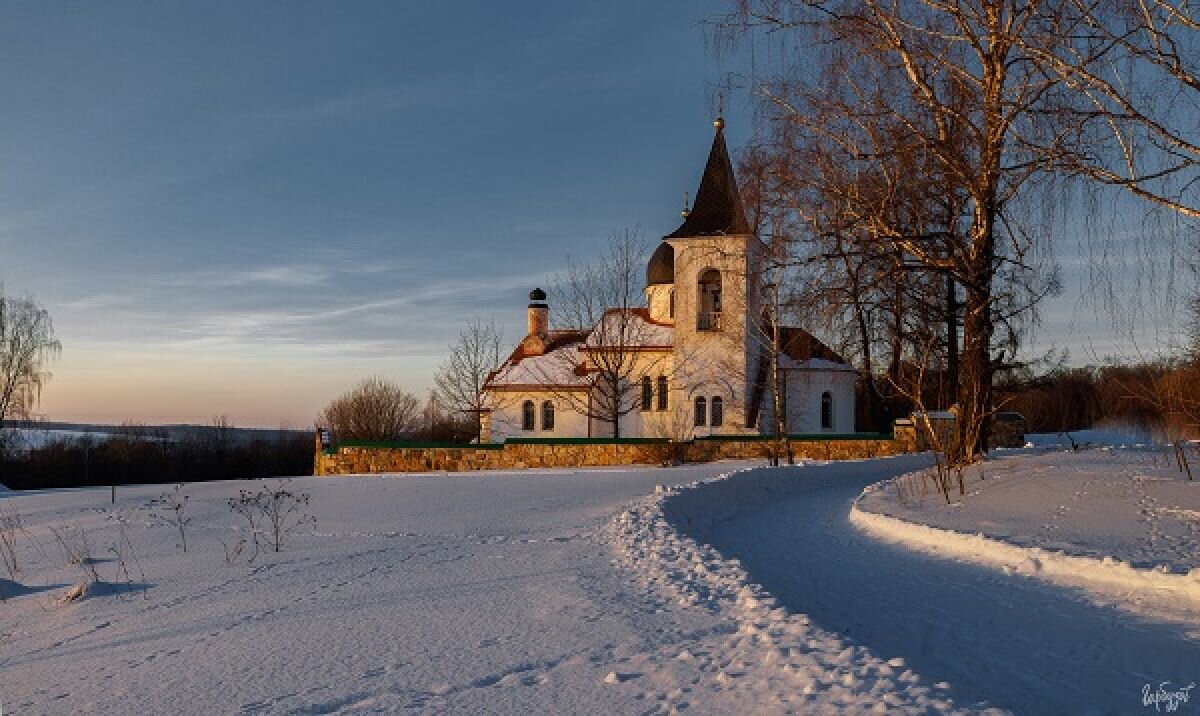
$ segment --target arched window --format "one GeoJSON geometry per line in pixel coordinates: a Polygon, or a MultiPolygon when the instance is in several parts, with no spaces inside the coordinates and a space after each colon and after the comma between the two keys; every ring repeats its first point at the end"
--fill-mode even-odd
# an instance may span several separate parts
{"type": "Polygon", "coordinates": [[[554,429],[554,420],[555,416],[554,405],[551,401],[545,401],[542,405],[542,430],[546,431],[550,431],[554,429]]]}
{"type": "Polygon", "coordinates": [[[675,292],[673,288],[669,292],[669,318],[674,320],[675,314],[675,292]]]}
{"type": "Polygon", "coordinates": [[[707,407],[705,397],[695,397],[694,408],[694,425],[698,427],[704,426],[706,424],[707,416],[707,407]]]}
{"type": "Polygon", "coordinates": [[[522,430],[531,431],[535,429],[535,408],[532,400],[525,400],[522,406],[522,430]]]}
{"type": "Polygon", "coordinates": [[[668,409],[668,403],[669,387],[667,378],[664,376],[657,377],[657,410],[664,411],[668,409]]]}
{"type": "Polygon", "coordinates": [[[714,269],[708,269],[701,273],[698,282],[698,302],[697,329],[703,331],[721,331],[721,277],[720,272],[714,269]]]}
{"type": "Polygon", "coordinates": [[[833,401],[831,393],[827,391],[821,395],[821,429],[833,429],[833,401]]]}
{"type": "Polygon", "coordinates": [[[653,405],[653,386],[652,379],[648,376],[643,376],[641,380],[641,410],[648,411],[652,409],[653,405]]]}
{"type": "Polygon", "coordinates": [[[723,399],[717,395],[711,398],[711,404],[710,425],[713,427],[721,427],[723,424],[723,399]]]}

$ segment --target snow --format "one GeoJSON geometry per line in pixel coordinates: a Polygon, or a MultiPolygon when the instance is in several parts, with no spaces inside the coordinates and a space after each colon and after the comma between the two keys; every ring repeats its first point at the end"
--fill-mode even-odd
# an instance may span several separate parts
{"type": "MultiPolygon", "coordinates": [[[[688,610],[701,610],[715,616],[723,628],[695,636],[693,645],[639,655],[634,663],[652,686],[656,701],[686,700],[671,704],[676,709],[696,701],[711,713],[773,713],[818,711],[832,713],[927,713],[960,711],[943,690],[922,680],[899,655],[886,659],[813,623],[806,614],[791,612],[753,581],[742,565],[690,536],[731,521],[743,528],[747,523],[737,519],[741,510],[786,496],[799,482],[796,468],[742,470],[715,480],[656,492],[613,520],[611,537],[624,563],[640,575],[640,583],[651,593],[688,610]],[[690,694],[680,692],[679,684],[691,684],[690,694]]],[[[776,544],[788,536],[771,535],[776,544]]]]}
{"type": "Polygon", "coordinates": [[[490,379],[489,384],[493,386],[575,386],[586,387],[589,383],[575,370],[583,358],[580,352],[581,341],[564,343],[544,354],[524,357],[515,363],[508,362],[490,379]]]}
{"type": "Polygon", "coordinates": [[[957,420],[956,416],[954,412],[950,411],[935,410],[933,411],[922,412],[918,411],[912,414],[913,418],[918,419],[923,419],[926,415],[931,420],[957,420]]]}
{"type": "Polygon", "coordinates": [[[1153,444],[1151,437],[1144,430],[1114,425],[1074,431],[1066,433],[1051,433],[1031,434],[1026,436],[1026,448],[1063,449],[1071,449],[1073,440],[1076,445],[1081,447],[1104,446],[1124,448],[1129,447],[1147,447],[1153,444]]]}
{"type": "Polygon", "coordinates": [[[1200,645],[1178,621],[1143,618],[1040,579],[887,543],[857,529],[848,518],[853,503],[867,486],[929,465],[929,456],[913,455],[879,460],[762,468],[748,461],[670,468],[641,467],[294,479],[288,488],[309,494],[317,524],[287,535],[282,551],[227,563],[225,551],[247,535],[226,501],[275,481],[187,484],[187,554],[156,501],[170,486],[119,487],[115,506],[106,488],[2,494],[0,513],[20,515],[25,530],[16,536],[21,573],[0,583],[0,702],[9,712],[254,713],[773,713],[1141,712],[1143,685],[1195,681],[1200,645]],[[73,543],[84,529],[98,580],[65,559],[51,528],[73,543]]]}
{"type": "Polygon", "coordinates": [[[782,356],[781,363],[786,367],[796,369],[817,371],[822,370],[846,372],[858,372],[852,365],[847,364],[820,358],[812,358],[802,361],[797,361],[787,356],[782,356]]]}
{"type": "MultiPolygon", "coordinates": [[[[236,543],[239,527],[225,500],[270,482],[219,482],[188,485],[188,553],[180,551],[175,528],[151,517],[150,503],[170,486],[119,487],[115,506],[104,488],[9,494],[0,501],[0,510],[21,515],[31,538],[19,537],[20,587],[2,585],[9,601],[0,605],[0,701],[9,713],[115,713],[349,712],[509,713],[628,712],[660,708],[638,666],[639,655],[698,650],[696,640],[726,629],[717,615],[665,603],[639,589],[631,576],[613,564],[612,548],[600,536],[620,507],[662,485],[728,472],[737,463],[673,469],[557,470],[392,477],[299,478],[290,487],[310,494],[317,530],[294,534],[281,551],[227,566],[224,546],[236,543]],[[50,530],[85,529],[107,594],[89,594],[63,604],[61,597],[87,578],[79,566],[66,564],[50,530]],[[110,547],[119,543],[122,520],[139,564],[129,564],[135,586],[127,590],[110,547]]],[[[688,702],[693,685],[682,682],[672,703],[688,702]]]]}
{"type": "Polygon", "coordinates": [[[633,346],[667,348],[672,347],[674,340],[674,331],[672,325],[650,321],[644,309],[629,309],[624,317],[621,309],[609,309],[602,316],[588,336],[586,344],[591,347],[633,346]]]}
{"type": "Polygon", "coordinates": [[[745,571],[749,582],[758,585],[791,615],[805,615],[813,624],[879,659],[903,658],[905,668],[961,707],[982,708],[985,704],[1022,713],[1141,713],[1143,687],[1169,682],[1180,688],[1200,679],[1200,643],[1193,631],[1198,622],[1179,623],[1131,615],[1117,606],[1096,602],[1086,593],[982,565],[938,557],[858,531],[847,518],[853,502],[866,486],[921,466],[927,456],[906,456],[881,460],[780,468],[776,474],[746,473],[700,487],[674,510],[674,523],[745,571]]]}
{"type": "Polygon", "coordinates": [[[932,478],[904,477],[869,487],[855,503],[850,519],[863,530],[885,539],[1061,584],[1086,588],[1101,602],[1119,603],[1127,609],[1200,627],[1200,482],[1190,481],[1178,470],[1173,453],[1155,449],[1101,449],[1013,454],[965,470],[966,496],[960,499],[956,483],[951,490],[952,505],[933,489],[922,496],[919,486],[932,484],[932,478]]]}

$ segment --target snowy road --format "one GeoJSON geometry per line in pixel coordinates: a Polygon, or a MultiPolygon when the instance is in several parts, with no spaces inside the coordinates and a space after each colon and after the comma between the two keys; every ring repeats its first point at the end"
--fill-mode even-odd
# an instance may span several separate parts
{"type": "MultiPolygon", "coordinates": [[[[1023,713],[1150,713],[1156,709],[1142,705],[1142,687],[1170,680],[1177,687],[1200,681],[1200,642],[1185,637],[1183,627],[1146,621],[1114,607],[1096,605],[1081,594],[981,567],[937,559],[876,541],[856,531],[846,519],[852,501],[864,486],[887,475],[876,463],[797,467],[806,477],[785,494],[744,506],[733,517],[694,530],[694,537],[741,561],[753,581],[762,585],[792,611],[807,614],[814,623],[880,655],[899,655],[926,680],[950,682],[950,694],[959,705],[982,702],[1023,713]]],[[[1200,693],[1177,712],[1197,712],[1200,693]]]]}

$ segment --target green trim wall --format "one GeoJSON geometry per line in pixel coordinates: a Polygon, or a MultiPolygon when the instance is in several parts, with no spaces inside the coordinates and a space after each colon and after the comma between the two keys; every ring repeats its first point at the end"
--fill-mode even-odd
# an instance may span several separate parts
{"type": "Polygon", "coordinates": [[[672,441],[666,438],[508,438],[504,444],[521,445],[621,445],[666,444],[672,441]]]}

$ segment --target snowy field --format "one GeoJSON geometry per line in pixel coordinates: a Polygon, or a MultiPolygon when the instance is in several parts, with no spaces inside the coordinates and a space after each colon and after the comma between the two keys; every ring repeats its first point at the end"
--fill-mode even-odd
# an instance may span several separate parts
{"type": "Polygon", "coordinates": [[[188,484],[186,551],[155,486],[120,488],[113,506],[106,488],[0,494],[0,515],[19,515],[23,528],[14,532],[19,580],[0,582],[0,704],[6,713],[755,713],[927,713],[1011,710],[1020,713],[1140,713],[1154,709],[1143,705],[1143,685],[1200,680],[1200,644],[1183,624],[1137,616],[1082,592],[995,568],[892,545],[856,528],[848,518],[854,501],[868,485],[927,466],[925,455],[751,470],[752,463],[444,475],[295,479],[287,488],[310,497],[293,515],[315,518],[249,562],[250,546],[228,559],[250,532],[227,501],[276,481],[188,484]],[[87,553],[89,565],[69,564],[67,553],[87,553]]]}
{"type": "MultiPolygon", "coordinates": [[[[1101,446],[1076,451],[1053,449],[999,453],[1002,457],[973,466],[964,472],[965,496],[952,484],[950,505],[934,487],[932,473],[903,477],[868,490],[857,502],[851,520],[869,532],[916,547],[1088,589],[1105,598],[1139,612],[1165,618],[1174,617],[1200,632],[1200,481],[1190,480],[1179,468],[1174,453],[1142,444],[1123,447],[1101,446]]],[[[1200,453],[1189,450],[1195,474],[1200,474],[1200,453]]]]}
{"type": "Polygon", "coordinates": [[[877,490],[859,504],[864,509],[961,532],[980,533],[1019,546],[1032,546],[1096,558],[1111,557],[1141,569],[1155,569],[1177,574],[1200,572],[1200,454],[1191,454],[1196,480],[1191,481],[1177,469],[1174,457],[1159,450],[1114,450],[1103,448],[1071,452],[1053,452],[1039,455],[1009,456],[969,469],[966,473],[967,496],[959,498],[957,484],[952,485],[950,506],[938,492],[900,502],[894,489],[877,490]]]}
{"type": "Polygon", "coordinates": [[[683,634],[710,631],[721,626],[706,612],[658,616],[612,565],[610,548],[594,536],[622,504],[664,482],[718,474],[731,466],[715,465],[681,471],[645,470],[403,477],[296,479],[290,487],[308,493],[317,528],[294,534],[281,551],[226,565],[225,550],[247,534],[226,501],[264,483],[223,482],[188,485],[188,553],[181,552],[176,529],[151,517],[150,503],[165,487],[121,488],[114,507],[105,489],[6,494],[0,509],[20,515],[29,535],[17,535],[22,584],[3,584],[9,601],[0,605],[0,702],[8,713],[307,713],[390,711],[541,713],[637,709],[636,693],[603,681],[626,657],[683,634]],[[66,566],[50,528],[86,531],[99,576],[107,582],[123,582],[112,551],[120,539],[120,519],[138,557],[131,590],[59,605],[61,595],[89,576],[78,566],[66,566]]]}

